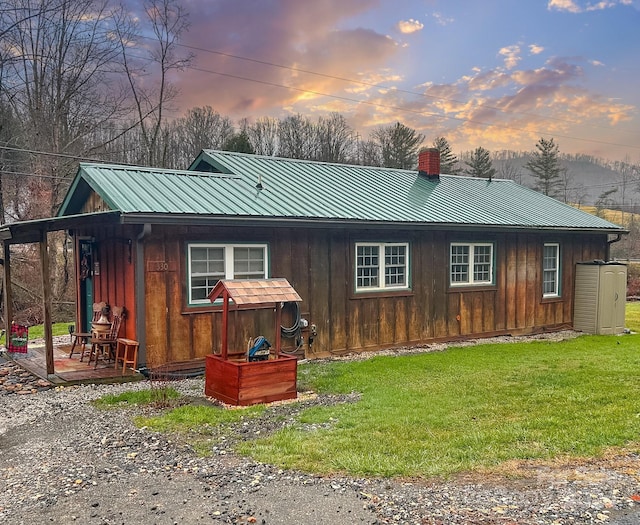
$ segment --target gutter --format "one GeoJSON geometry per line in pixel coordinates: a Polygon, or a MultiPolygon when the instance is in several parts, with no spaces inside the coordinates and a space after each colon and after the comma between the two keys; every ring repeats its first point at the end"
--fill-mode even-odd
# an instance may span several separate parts
{"type": "Polygon", "coordinates": [[[622,237],[622,233],[617,233],[615,238],[607,240],[607,245],[606,250],[605,259],[607,262],[611,260],[610,255],[611,245],[620,241],[622,237]]]}
{"type": "Polygon", "coordinates": [[[146,295],[145,278],[144,249],[144,239],[152,232],[151,224],[145,222],[141,231],[136,237],[136,252],[134,274],[134,278],[135,288],[134,292],[136,309],[136,334],[139,345],[139,353],[138,360],[142,365],[146,364],[146,316],[145,299],[146,295]]]}
{"type": "Polygon", "coordinates": [[[397,222],[348,219],[341,219],[255,216],[244,216],[240,215],[230,216],[187,214],[143,213],[128,213],[122,215],[121,222],[128,224],[143,224],[150,223],[158,225],[196,225],[229,226],[239,225],[255,227],[259,226],[282,227],[291,227],[297,225],[312,228],[347,228],[351,227],[385,229],[429,229],[453,231],[464,230],[500,231],[544,231],[610,234],[625,234],[629,231],[617,228],[578,227],[556,226],[474,224],[472,223],[417,222],[397,222]]]}

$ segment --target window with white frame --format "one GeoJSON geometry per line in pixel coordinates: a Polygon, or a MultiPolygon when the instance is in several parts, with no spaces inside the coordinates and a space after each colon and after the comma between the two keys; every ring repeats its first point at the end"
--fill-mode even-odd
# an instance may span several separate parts
{"type": "Polygon", "coordinates": [[[188,245],[188,266],[189,304],[209,303],[208,295],[219,280],[224,279],[259,279],[268,277],[268,267],[267,244],[215,244],[193,243],[188,245]]]}
{"type": "Polygon", "coordinates": [[[493,284],[493,243],[452,243],[450,247],[450,283],[452,286],[461,285],[482,285],[493,284]]]}
{"type": "Polygon", "coordinates": [[[545,243],[543,249],[543,297],[555,297],[559,296],[559,243],[545,243]]]}
{"type": "Polygon", "coordinates": [[[401,289],[409,289],[409,243],[356,243],[355,249],[356,253],[355,276],[356,291],[371,291],[401,289]]]}

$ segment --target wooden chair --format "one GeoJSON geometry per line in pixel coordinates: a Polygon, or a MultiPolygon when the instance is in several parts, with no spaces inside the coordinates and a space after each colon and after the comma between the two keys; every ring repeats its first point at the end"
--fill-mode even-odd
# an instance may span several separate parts
{"type": "Polygon", "coordinates": [[[103,333],[93,332],[91,338],[91,348],[89,358],[89,365],[95,359],[94,368],[97,368],[99,360],[106,362],[115,359],[115,349],[117,342],[118,336],[123,319],[125,315],[123,307],[116,307],[111,308],[111,326],[108,332],[103,333]]]}
{"type": "MultiPolygon", "coordinates": [[[[74,332],[71,334],[72,340],[72,344],[69,356],[71,358],[77,346],[80,350],[80,361],[82,361],[86,352],[86,346],[92,336],[91,332],[74,332]]],[[[92,305],[93,316],[90,322],[96,322],[100,318],[102,311],[106,306],[106,302],[97,302],[92,305]]]]}

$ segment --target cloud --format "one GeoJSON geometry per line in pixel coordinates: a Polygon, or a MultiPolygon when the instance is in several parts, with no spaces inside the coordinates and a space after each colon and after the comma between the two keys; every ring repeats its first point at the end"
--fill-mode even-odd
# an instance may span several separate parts
{"type": "Polygon", "coordinates": [[[269,2],[245,3],[238,4],[237,0],[220,0],[215,2],[197,2],[197,16],[191,16],[192,25],[184,43],[213,53],[199,52],[196,61],[196,69],[175,79],[182,93],[182,110],[197,106],[210,105],[220,112],[234,119],[271,114],[282,113],[282,108],[293,107],[299,101],[306,103],[321,99],[320,95],[303,91],[325,92],[339,94],[354,86],[340,78],[356,78],[360,75],[374,74],[386,66],[402,48],[392,38],[368,29],[353,29],[335,30],[343,21],[369,10],[377,4],[377,0],[317,0],[310,3],[297,0],[280,0],[269,2]],[[314,75],[310,72],[317,72],[333,77],[314,75]],[[253,59],[243,60],[229,55],[253,59]],[[294,90],[279,86],[293,86],[294,90]],[[212,20],[216,29],[212,30],[212,20]]]}
{"type": "Polygon", "coordinates": [[[427,136],[427,141],[438,135],[446,136],[455,147],[463,150],[482,146],[490,150],[511,149],[529,150],[541,135],[563,137],[564,152],[586,144],[568,137],[592,138],[599,140],[616,126],[635,117],[638,108],[606,97],[588,88],[582,58],[553,57],[537,67],[505,69],[501,67],[485,70],[474,68],[467,74],[450,83],[425,83],[415,88],[422,93],[422,98],[397,91],[379,92],[368,99],[373,106],[359,106],[348,120],[359,126],[389,125],[398,120],[427,136]],[[398,106],[404,108],[399,118],[398,106]]]}
{"type": "Polygon", "coordinates": [[[397,23],[397,27],[400,32],[404,34],[409,34],[414,33],[420,31],[424,28],[424,24],[414,19],[410,19],[402,22],[402,20],[397,23]]]}
{"type": "Polygon", "coordinates": [[[608,1],[601,1],[593,5],[589,5],[586,7],[586,11],[594,11],[601,10],[609,8],[614,7],[616,6],[618,2],[608,1]]]}
{"type": "Polygon", "coordinates": [[[539,54],[543,52],[545,48],[536,44],[530,44],[529,46],[529,50],[531,55],[535,55],[539,54]]]}
{"type": "Polygon", "coordinates": [[[577,13],[581,12],[581,8],[572,0],[549,0],[547,8],[550,10],[567,11],[573,13],[577,13]]]}
{"type": "Polygon", "coordinates": [[[438,12],[434,12],[433,11],[432,16],[436,21],[439,25],[444,26],[448,25],[454,22],[455,20],[454,18],[445,16],[438,12]]]}
{"type": "Polygon", "coordinates": [[[549,0],[547,6],[548,10],[552,10],[563,11],[573,13],[579,13],[596,11],[613,8],[619,5],[623,5],[628,6],[633,5],[633,0],[604,0],[594,3],[588,3],[582,7],[572,0],[549,0]]]}
{"type": "Polygon", "coordinates": [[[499,50],[499,54],[505,57],[504,64],[507,69],[512,69],[517,66],[521,59],[520,54],[520,47],[517,45],[514,45],[505,47],[499,50]]]}

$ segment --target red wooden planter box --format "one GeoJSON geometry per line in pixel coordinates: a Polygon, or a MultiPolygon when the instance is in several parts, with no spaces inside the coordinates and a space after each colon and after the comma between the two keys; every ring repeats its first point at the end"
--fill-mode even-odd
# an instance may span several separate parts
{"type": "Polygon", "coordinates": [[[228,404],[245,406],[250,405],[288,399],[295,399],[297,395],[297,358],[289,356],[280,356],[274,359],[253,362],[225,360],[216,355],[211,354],[206,356],[205,375],[205,394],[228,404]]]}

